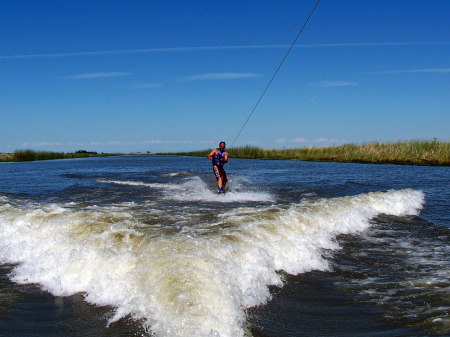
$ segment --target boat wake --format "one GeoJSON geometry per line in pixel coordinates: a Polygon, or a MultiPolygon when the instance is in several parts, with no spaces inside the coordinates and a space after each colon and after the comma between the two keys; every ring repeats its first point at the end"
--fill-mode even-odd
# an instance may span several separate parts
{"type": "Polygon", "coordinates": [[[208,186],[199,176],[194,176],[185,179],[180,182],[160,183],[152,183],[139,181],[98,179],[97,181],[101,183],[145,187],[161,191],[164,199],[191,202],[209,202],[224,203],[247,202],[275,202],[275,197],[266,192],[250,191],[245,191],[244,186],[237,178],[229,183],[225,194],[218,194],[216,185],[212,186],[208,186]]]}
{"type": "MultiPolygon", "coordinates": [[[[266,303],[271,297],[269,286],[282,286],[284,281],[280,271],[295,274],[316,270],[329,270],[329,263],[323,251],[340,249],[336,236],[347,233],[363,233],[370,225],[370,219],[380,214],[399,216],[418,214],[424,203],[424,194],[419,191],[407,189],[320,200],[303,200],[294,204],[228,208],[216,217],[208,218],[193,207],[184,209],[183,221],[190,220],[190,225],[181,226],[179,230],[165,231],[164,227],[171,215],[170,208],[150,214],[146,207],[131,206],[89,207],[53,203],[41,204],[4,197],[0,198],[0,262],[16,264],[9,277],[16,283],[36,283],[56,296],[66,296],[82,292],[87,302],[97,305],[111,306],[116,309],[109,319],[110,324],[127,316],[143,323],[148,332],[157,336],[245,336],[245,309],[266,303]]],[[[229,200],[272,200],[268,193],[231,191],[224,196],[214,195],[200,179],[194,178],[179,184],[158,184],[135,182],[100,180],[106,184],[133,184],[163,191],[163,198],[178,200],[210,200],[215,197],[218,202],[229,200]]]]}

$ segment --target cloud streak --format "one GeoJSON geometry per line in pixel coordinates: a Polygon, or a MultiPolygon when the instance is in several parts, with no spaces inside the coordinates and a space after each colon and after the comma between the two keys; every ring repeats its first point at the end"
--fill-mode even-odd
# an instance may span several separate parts
{"type": "Polygon", "coordinates": [[[22,148],[29,147],[35,147],[54,146],[58,146],[56,147],[63,146],[84,146],[89,145],[89,143],[83,142],[55,142],[44,141],[40,142],[26,142],[22,144],[21,145],[22,148]]]}
{"type": "Polygon", "coordinates": [[[424,68],[422,69],[415,69],[401,70],[383,71],[377,72],[373,72],[376,74],[403,74],[422,73],[450,73],[450,68],[424,68]]]}
{"type": "Polygon", "coordinates": [[[207,73],[205,74],[199,74],[187,76],[180,77],[176,80],[181,81],[188,81],[209,80],[228,80],[235,79],[254,78],[258,78],[263,76],[262,74],[252,73],[207,73]]]}
{"type": "Polygon", "coordinates": [[[295,138],[290,141],[293,143],[304,143],[308,142],[308,140],[304,138],[295,138]]]}
{"type": "MultiPolygon", "coordinates": [[[[277,44],[275,45],[235,45],[213,46],[181,47],[155,48],[131,49],[106,50],[102,51],[82,51],[55,53],[24,54],[14,55],[6,55],[0,56],[0,60],[29,59],[63,58],[72,57],[101,56],[128,55],[156,53],[187,52],[219,51],[226,50],[239,50],[262,49],[282,49],[289,48],[290,44],[277,44]]],[[[334,48],[357,47],[391,47],[414,46],[448,46],[450,43],[446,42],[350,42],[348,43],[329,43],[307,44],[298,44],[293,47],[298,48],[334,48]]]]}
{"type": "Polygon", "coordinates": [[[90,146],[116,146],[147,145],[151,145],[158,144],[156,145],[179,144],[187,144],[191,145],[202,144],[212,144],[215,142],[212,140],[203,140],[199,141],[187,140],[172,140],[150,139],[152,140],[136,141],[121,141],[117,140],[109,141],[102,141],[80,142],[51,142],[47,141],[37,142],[26,142],[20,145],[23,147],[49,147],[47,146],[60,147],[75,146],[79,147],[90,146]]]}
{"type": "Polygon", "coordinates": [[[322,88],[335,87],[340,87],[357,86],[358,84],[357,82],[349,81],[321,81],[319,82],[315,82],[310,84],[310,86],[322,88]]]}
{"type": "Polygon", "coordinates": [[[83,80],[84,79],[95,79],[112,78],[128,76],[130,76],[133,74],[126,72],[98,72],[96,73],[88,73],[64,77],[63,79],[75,79],[75,80],[79,79],[83,80]]]}
{"type": "Polygon", "coordinates": [[[161,83],[140,83],[132,85],[131,84],[130,88],[137,89],[150,89],[159,88],[163,86],[161,83]]]}
{"type": "MultiPolygon", "coordinates": [[[[332,144],[343,143],[347,141],[344,139],[327,138],[323,137],[313,139],[309,139],[301,137],[297,137],[290,140],[289,141],[290,143],[299,144],[322,144],[320,145],[327,144],[332,144]]],[[[277,139],[275,142],[279,144],[283,144],[287,142],[286,138],[280,138],[282,139],[277,139]]]]}

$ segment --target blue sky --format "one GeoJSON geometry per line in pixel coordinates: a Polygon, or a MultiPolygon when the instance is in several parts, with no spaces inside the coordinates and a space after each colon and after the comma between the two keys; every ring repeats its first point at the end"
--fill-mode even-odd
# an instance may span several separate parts
{"type": "MultiPolygon", "coordinates": [[[[215,147],[223,139],[230,146],[317,0],[245,1],[46,1],[0,0],[0,153],[24,148],[67,152],[82,149],[101,152],[166,151],[195,150],[215,147]]],[[[436,139],[449,141],[450,131],[450,0],[352,0],[340,1],[322,0],[283,66],[234,146],[250,145],[275,148],[284,148],[378,141],[386,142],[416,139],[436,139]]]]}

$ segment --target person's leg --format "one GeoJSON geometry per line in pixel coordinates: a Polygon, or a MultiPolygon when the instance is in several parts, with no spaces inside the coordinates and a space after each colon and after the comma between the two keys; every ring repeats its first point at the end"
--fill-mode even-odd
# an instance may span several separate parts
{"type": "Polygon", "coordinates": [[[223,167],[219,167],[219,171],[221,183],[220,185],[222,189],[224,189],[226,185],[228,180],[227,181],[227,176],[225,171],[224,171],[223,167]]]}
{"type": "Polygon", "coordinates": [[[222,178],[222,189],[224,189],[228,181],[226,173],[222,167],[222,173],[223,171],[222,178]]]}
{"type": "Polygon", "coordinates": [[[213,166],[213,170],[215,174],[219,190],[220,189],[222,188],[222,179],[220,170],[218,166],[213,166]]]}

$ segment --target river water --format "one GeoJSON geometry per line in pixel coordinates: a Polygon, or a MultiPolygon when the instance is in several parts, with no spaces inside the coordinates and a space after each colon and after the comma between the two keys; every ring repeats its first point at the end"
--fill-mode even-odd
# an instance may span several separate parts
{"type": "Polygon", "coordinates": [[[216,194],[215,178],[207,158],[163,156],[123,156],[113,157],[0,164],[0,335],[7,336],[274,336],[441,336],[450,334],[450,221],[449,217],[450,171],[449,167],[431,167],[231,159],[226,168],[230,181],[225,195],[216,194]]]}

